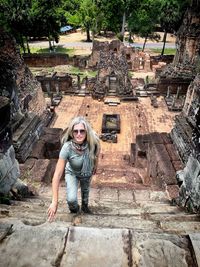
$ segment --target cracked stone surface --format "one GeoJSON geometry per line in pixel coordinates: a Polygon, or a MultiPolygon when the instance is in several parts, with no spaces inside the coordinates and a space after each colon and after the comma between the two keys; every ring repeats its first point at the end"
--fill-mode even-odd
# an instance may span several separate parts
{"type": "Polygon", "coordinates": [[[84,267],[102,267],[107,266],[122,267],[164,267],[177,267],[181,266],[196,267],[198,266],[195,261],[198,256],[200,237],[199,235],[200,229],[199,217],[194,214],[188,214],[180,208],[175,206],[171,206],[167,194],[163,191],[157,191],[152,193],[151,189],[141,190],[131,190],[104,188],[100,189],[92,188],[90,196],[90,205],[93,215],[79,214],[75,215],[70,213],[66,205],[65,194],[65,186],[60,186],[59,205],[56,220],[51,223],[47,222],[47,216],[46,212],[51,200],[51,192],[50,187],[44,187],[37,197],[20,201],[13,201],[12,205],[0,205],[0,257],[1,255],[0,267],[48,266],[73,267],[79,266],[84,267]],[[193,241],[192,246],[189,240],[190,234],[193,241]]]}

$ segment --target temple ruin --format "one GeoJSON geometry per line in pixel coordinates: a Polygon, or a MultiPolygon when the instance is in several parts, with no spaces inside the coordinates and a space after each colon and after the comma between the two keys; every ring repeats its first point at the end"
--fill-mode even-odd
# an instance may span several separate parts
{"type": "Polygon", "coordinates": [[[128,69],[125,56],[123,52],[119,53],[115,53],[115,52],[110,51],[107,53],[101,52],[100,57],[100,61],[99,61],[97,66],[98,72],[95,83],[93,91],[93,98],[97,99],[101,99],[105,97],[106,96],[116,96],[120,97],[120,99],[128,98],[130,97],[134,99],[134,94],[132,86],[130,79],[128,75],[128,69]]]}
{"type": "MultiPolygon", "coordinates": [[[[88,69],[97,69],[97,77],[81,79],[79,74],[73,75],[60,72],[44,73],[34,77],[17,49],[14,38],[0,29],[0,76],[0,220],[0,249],[2,266],[29,266],[88,266],[98,262],[98,266],[145,266],[150,263],[154,266],[199,266],[200,226],[199,222],[200,204],[200,78],[199,70],[200,40],[199,1],[192,1],[192,5],[187,11],[177,37],[177,52],[175,57],[157,58],[125,46],[120,41],[106,42],[94,42],[91,56],[70,58],[49,56],[48,64],[72,64],[88,69]],[[101,150],[97,172],[93,177],[91,189],[91,201],[93,216],[80,214],[76,215],[70,214],[65,205],[65,180],[61,181],[58,217],[53,224],[47,223],[46,212],[51,199],[50,186],[61,146],[62,136],[71,118],[78,115],[85,116],[95,129],[101,140],[101,150]],[[156,77],[153,82],[143,78],[130,78],[129,70],[139,71],[154,71],[156,77]]],[[[36,59],[31,60],[27,54],[26,61],[35,66],[36,59]]],[[[42,67],[46,59],[41,58],[38,62],[42,67]]]]}
{"type": "MultiPolygon", "coordinates": [[[[198,124],[199,92],[198,94],[199,75],[196,75],[197,69],[195,64],[198,60],[198,34],[193,31],[192,36],[188,36],[184,43],[186,48],[182,54],[184,29],[191,26],[190,20],[185,19],[183,25],[178,34],[177,44],[179,48],[173,60],[166,58],[164,64],[160,64],[160,59],[141,54],[134,48],[124,46],[120,41],[104,42],[94,42],[92,53],[90,57],[86,59],[85,67],[99,70],[97,76],[93,78],[86,78],[81,81],[78,74],[76,84],[74,84],[72,76],[67,73],[54,72],[53,74],[36,75],[37,80],[33,79],[32,75],[17,52],[13,41],[8,45],[9,36],[1,32],[4,41],[4,45],[9,47],[9,58],[2,48],[1,54],[5,56],[6,60],[2,57],[2,72],[5,78],[1,82],[2,94],[2,101],[1,112],[7,114],[3,120],[1,129],[2,139],[9,139],[8,144],[12,142],[17,160],[21,163],[25,163],[28,158],[50,160],[46,166],[56,166],[49,157],[50,153],[47,148],[50,141],[39,141],[47,130],[44,129],[53,121],[55,108],[62,100],[62,95],[69,95],[90,96],[96,101],[104,100],[112,108],[127,100],[135,102],[141,97],[149,96],[152,107],[159,108],[159,97],[163,96],[169,111],[182,112],[175,117],[175,125],[170,133],[150,133],[140,134],[136,136],[135,142],[130,142],[130,155],[128,156],[130,165],[137,167],[143,166],[147,171],[142,179],[144,184],[156,184],[163,188],[166,184],[175,188],[179,185],[176,179],[177,175],[183,177],[184,169],[189,161],[191,166],[192,159],[198,160],[199,154],[198,136],[199,136],[198,124]],[[151,83],[147,80],[131,78],[127,70],[153,69],[157,70],[159,64],[166,68],[158,76],[158,82],[151,83]],[[51,100],[50,104],[46,105],[42,93],[47,93],[51,100]],[[15,51],[17,58],[13,57],[11,51],[15,51]],[[11,68],[10,61],[16,62],[11,68]],[[190,47],[196,47],[192,53],[190,47]],[[40,81],[41,86],[36,82],[40,81]],[[11,123],[8,121],[11,116],[11,123]],[[142,60],[137,61],[138,57],[142,60]],[[18,64],[21,68],[17,69],[18,64]]],[[[114,128],[109,128],[106,118],[116,115],[119,123],[119,115],[112,113],[103,114],[101,140],[118,143],[118,135],[121,131],[118,122],[114,128]]],[[[185,17],[192,16],[198,25],[196,14],[189,10],[185,17]]],[[[89,116],[89,105],[86,105],[85,114],[82,116],[89,116]]],[[[58,151],[59,144],[52,145],[52,151],[58,151]]],[[[75,59],[66,58],[66,60],[77,64],[75,59]]],[[[52,56],[48,59],[54,65],[52,56]]],[[[83,105],[79,112],[84,110],[83,105]]],[[[57,54],[56,62],[59,62],[57,54]]],[[[57,152],[52,158],[56,158],[57,152]]],[[[53,170],[53,167],[47,168],[53,170]]]]}

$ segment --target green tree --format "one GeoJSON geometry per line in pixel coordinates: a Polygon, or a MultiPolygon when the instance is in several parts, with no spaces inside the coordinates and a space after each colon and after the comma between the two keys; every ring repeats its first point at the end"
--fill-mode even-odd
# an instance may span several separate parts
{"type": "Polygon", "coordinates": [[[99,8],[101,11],[103,19],[102,28],[105,32],[108,30],[112,31],[115,33],[119,33],[121,29],[123,13],[122,6],[123,3],[122,0],[101,0],[100,3],[99,8]]]}
{"type": "Polygon", "coordinates": [[[39,37],[43,36],[48,37],[50,49],[53,50],[51,40],[58,42],[59,38],[60,28],[60,20],[61,16],[60,13],[60,9],[62,2],[61,0],[0,0],[0,7],[3,11],[0,17],[0,23],[5,29],[9,31],[13,34],[17,41],[22,47],[25,52],[24,39],[27,44],[28,53],[30,50],[28,44],[28,37],[39,37]]]}
{"type": "Polygon", "coordinates": [[[31,18],[33,22],[33,27],[34,27],[33,31],[32,36],[43,37],[47,37],[49,42],[49,48],[51,52],[53,48],[53,47],[51,42],[55,40],[57,43],[59,40],[60,29],[61,23],[60,24],[61,17],[60,8],[62,5],[62,1],[60,0],[32,0],[32,7],[31,18]]]}
{"type": "Polygon", "coordinates": [[[80,0],[62,0],[62,6],[60,7],[61,19],[61,25],[64,26],[67,24],[71,24],[69,22],[69,18],[70,16],[75,14],[80,7],[80,0]]]}
{"type": "Polygon", "coordinates": [[[0,0],[0,8],[3,12],[0,15],[0,25],[14,36],[16,40],[21,46],[25,53],[25,40],[26,42],[28,51],[30,51],[28,44],[28,38],[30,30],[31,24],[30,14],[31,8],[31,0],[28,1],[24,0],[0,0]]]}
{"type": "Polygon", "coordinates": [[[87,37],[87,42],[91,42],[90,31],[92,31],[93,38],[96,30],[96,24],[97,10],[97,6],[94,0],[81,0],[79,9],[73,14],[68,13],[68,22],[73,25],[77,26],[81,26],[82,30],[85,31],[86,31],[87,37]]]}
{"type": "Polygon", "coordinates": [[[132,15],[133,11],[136,12],[136,11],[139,7],[140,5],[140,1],[138,0],[133,1],[131,0],[123,0],[121,1],[122,3],[123,16],[122,21],[121,34],[121,38],[123,41],[124,37],[125,29],[126,25],[126,21],[127,23],[132,15]]]}
{"type": "Polygon", "coordinates": [[[164,33],[163,40],[163,46],[161,54],[162,55],[164,54],[166,41],[168,32],[169,33],[175,33],[181,25],[183,16],[187,7],[188,7],[189,3],[189,1],[187,0],[161,0],[160,9],[160,25],[164,33]]]}
{"type": "Polygon", "coordinates": [[[159,21],[159,0],[142,0],[139,5],[137,9],[136,9],[132,12],[128,21],[128,28],[130,32],[139,36],[143,38],[145,38],[143,46],[143,51],[144,51],[147,40],[150,39],[158,41],[160,37],[159,35],[155,33],[155,29],[159,21]]]}

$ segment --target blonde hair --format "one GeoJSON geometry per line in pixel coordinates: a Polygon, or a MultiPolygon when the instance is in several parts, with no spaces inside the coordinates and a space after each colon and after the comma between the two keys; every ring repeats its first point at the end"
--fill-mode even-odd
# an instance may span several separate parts
{"type": "Polygon", "coordinates": [[[84,117],[78,116],[80,117],[75,117],[75,118],[71,120],[67,129],[65,131],[64,129],[64,134],[62,139],[62,143],[64,143],[72,139],[73,139],[73,130],[74,126],[80,123],[82,123],[83,124],[86,131],[86,140],[88,144],[91,159],[95,161],[95,157],[98,156],[98,155],[100,151],[100,142],[99,138],[96,133],[92,128],[88,122],[84,117]]]}

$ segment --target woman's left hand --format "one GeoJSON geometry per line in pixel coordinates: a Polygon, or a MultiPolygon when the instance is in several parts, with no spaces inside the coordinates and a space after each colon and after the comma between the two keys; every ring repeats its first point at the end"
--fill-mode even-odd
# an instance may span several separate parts
{"type": "Polygon", "coordinates": [[[47,214],[48,212],[48,221],[51,222],[54,220],[56,212],[57,212],[57,203],[52,202],[48,209],[47,214]]]}

